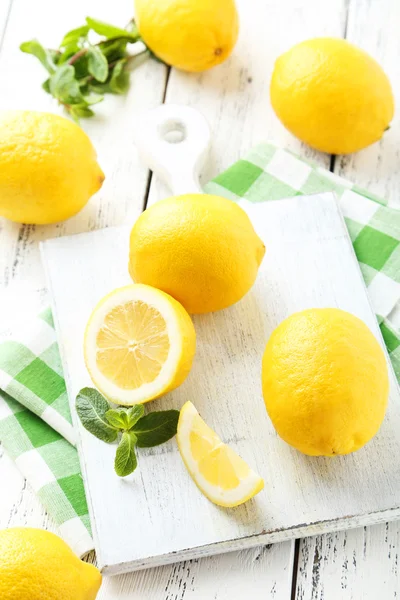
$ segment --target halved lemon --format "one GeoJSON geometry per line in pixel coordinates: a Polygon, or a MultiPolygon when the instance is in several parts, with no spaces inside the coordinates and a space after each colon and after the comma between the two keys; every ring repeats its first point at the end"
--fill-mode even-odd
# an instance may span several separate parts
{"type": "Polygon", "coordinates": [[[189,315],[180,303],[164,292],[147,285],[135,284],[114,290],[100,301],[93,311],[86,328],[84,339],[84,355],[87,368],[96,387],[110,400],[120,405],[131,405],[152,400],[174,389],[183,382],[190,371],[195,352],[196,338],[194,327],[189,315]]]}
{"type": "Polygon", "coordinates": [[[218,436],[203,420],[191,402],[186,402],[181,409],[177,432],[177,441],[181,456],[191,476],[198,487],[210,501],[218,505],[226,507],[235,507],[247,501],[264,488],[264,480],[248,466],[246,462],[235,453],[228,445],[224,444],[218,436]]]}

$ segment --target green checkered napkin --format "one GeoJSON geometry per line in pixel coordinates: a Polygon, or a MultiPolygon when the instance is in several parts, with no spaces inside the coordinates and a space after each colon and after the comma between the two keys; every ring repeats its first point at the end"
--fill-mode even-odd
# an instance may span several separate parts
{"type": "MultiPolygon", "coordinates": [[[[15,332],[0,342],[0,440],[59,526],[61,534],[80,556],[91,549],[90,527],[85,496],[74,439],[64,380],[51,314],[49,308],[19,334],[15,332]]],[[[400,379],[400,337],[390,322],[390,314],[400,297],[400,212],[385,206],[384,202],[359,189],[348,182],[273,145],[267,144],[253,149],[245,159],[238,162],[206,186],[206,191],[224,196],[236,201],[260,202],[298,195],[334,191],[338,196],[360,266],[398,379],[400,379]]]]}
{"type": "Polygon", "coordinates": [[[59,526],[60,534],[81,557],[93,548],[87,506],[77,453],[74,447],[74,431],[72,427],[68,401],[58,348],[50,309],[46,309],[28,327],[7,336],[0,343],[0,440],[19,469],[29,482],[48,512],[59,526]]]}

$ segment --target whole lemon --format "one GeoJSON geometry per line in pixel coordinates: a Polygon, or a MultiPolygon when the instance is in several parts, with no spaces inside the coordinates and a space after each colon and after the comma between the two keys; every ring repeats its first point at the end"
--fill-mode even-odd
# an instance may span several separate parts
{"type": "Polygon", "coordinates": [[[383,420],[387,406],[389,389],[388,369],[382,348],[366,325],[359,319],[347,312],[333,308],[305,310],[290,316],[275,329],[267,343],[262,363],[262,382],[264,399],[267,411],[275,428],[282,439],[305,454],[331,456],[351,453],[365,445],[377,432],[383,420]]]}
{"type": "Polygon", "coordinates": [[[29,528],[12,528],[0,531],[0,600],[94,600],[100,587],[102,578],[97,568],[78,559],[69,547],[57,536],[44,530],[29,528]]]}
{"type": "Polygon", "coordinates": [[[239,20],[234,0],[159,0],[155,2],[144,0],[135,0],[135,11],[140,33],[145,43],[162,61],[184,71],[195,72],[206,70],[221,63],[229,56],[237,41],[239,25],[239,20]]]}
{"type": "Polygon", "coordinates": [[[135,283],[144,283],[163,290],[181,303],[189,313],[204,313],[225,308],[237,302],[249,291],[255,281],[259,267],[265,252],[265,246],[255,232],[251,222],[244,210],[232,201],[221,197],[203,194],[189,194],[165,199],[155,204],[143,212],[133,227],[130,238],[129,272],[135,283]]]}
{"type": "Polygon", "coordinates": [[[13,221],[34,224],[45,224],[57,222],[68,218],[80,211],[94,193],[99,190],[104,180],[104,175],[96,161],[96,153],[89,138],[79,126],[67,119],[54,114],[31,111],[2,111],[0,115],[0,215],[13,221]]]}
{"type": "Polygon", "coordinates": [[[327,38],[316,38],[299,43],[277,59],[272,76],[270,91],[272,105],[279,119],[288,130],[303,141],[318,150],[333,154],[345,154],[355,152],[379,140],[389,125],[394,113],[394,98],[389,80],[379,64],[365,52],[343,39],[327,38]]]}

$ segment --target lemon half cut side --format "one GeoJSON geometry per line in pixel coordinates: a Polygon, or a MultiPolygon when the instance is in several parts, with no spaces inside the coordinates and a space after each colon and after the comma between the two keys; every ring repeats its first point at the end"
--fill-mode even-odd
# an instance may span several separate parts
{"type": "Polygon", "coordinates": [[[130,405],[147,402],[168,392],[180,385],[189,373],[195,353],[196,339],[194,327],[190,317],[181,304],[164,292],[143,284],[135,284],[114,290],[100,301],[93,311],[86,328],[84,340],[84,351],[86,366],[94,383],[101,393],[113,402],[123,405],[130,405]]]}

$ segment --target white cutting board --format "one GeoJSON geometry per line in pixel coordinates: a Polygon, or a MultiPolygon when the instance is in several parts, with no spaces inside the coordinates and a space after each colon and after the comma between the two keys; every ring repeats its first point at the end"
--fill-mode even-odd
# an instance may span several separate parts
{"type": "MultiPolygon", "coordinates": [[[[180,388],[149,405],[150,409],[180,408],[185,401],[191,400],[209,425],[247,461],[265,479],[265,489],[252,500],[235,509],[224,509],[210,503],[195,486],[181,461],[175,440],[155,449],[140,450],[138,470],[129,478],[120,479],[113,472],[115,447],[99,442],[77,423],[79,452],[100,568],[106,573],[114,574],[296,537],[371,524],[400,517],[400,394],[391,368],[391,394],[387,416],[378,434],[365,448],[349,456],[326,459],[305,457],[278,438],[265,411],[261,390],[261,360],[266,341],[273,330],[284,318],[296,311],[311,307],[339,307],[360,317],[383,345],[376,319],[372,311],[358,265],[334,195],[328,193],[243,206],[248,212],[267,249],[255,286],[237,305],[220,312],[194,317],[198,346],[193,368],[188,378],[180,388]]],[[[78,389],[92,384],[84,366],[82,347],[84,329],[90,313],[100,298],[114,288],[130,282],[127,270],[129,228],[115,228],[46,241],[42,249],[72,410],[78,389]]]]}

